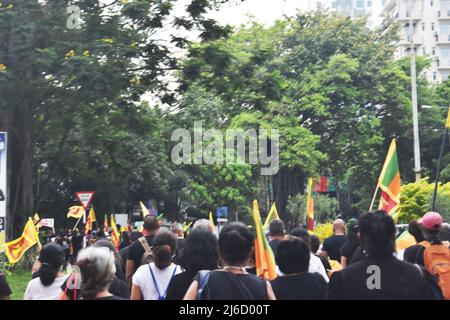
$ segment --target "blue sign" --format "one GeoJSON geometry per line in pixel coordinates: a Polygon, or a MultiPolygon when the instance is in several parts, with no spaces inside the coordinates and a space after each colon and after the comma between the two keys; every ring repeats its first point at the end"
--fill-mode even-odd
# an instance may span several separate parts
{"type": "Polygon", "coordinates": [[[224,206],[225,207],[219,207],[217,210],[217,217],[220,218],[227,218],[228,216],[228,207],[224,206]]]}

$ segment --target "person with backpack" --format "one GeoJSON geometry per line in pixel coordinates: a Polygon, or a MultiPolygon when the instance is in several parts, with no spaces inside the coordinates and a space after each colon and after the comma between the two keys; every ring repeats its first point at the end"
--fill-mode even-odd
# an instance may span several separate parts
{"type": "Polygon", "coordinates": [[[142,265],[148,264],[153,261],[152,251],[151,248],[153,240],[160,229],[160,225],[156,217],[152,215],[147,215],[144,219],[143,232],[144,236],[140,238],[129,246],[128,254],[126,264],[126,278],[127,282],[130,287],[132,286],[132,278],[137,269],[142,265]]]}
{"type": "Polygon", "coordinates": [[[247,226],[241,223],[234,222],[226,225],[222,228],[219,237],[219,254],[223,264],[222,269],[211,271],[207,270],[203,270],[199,272],[186,293],[184,300],[275,300],[275,295],[269,282],[255,275],[250,274],[246,271],[246,267],[252,254],[252,250],[254,243],[254,236],[247,226]]]}
{"type": "Polygon", "coordinates": [[[433,212],[427,212],[419,222],[421,224],[423,236],[425,240],[420,242],[412,247],[408,248],[408,252],[405,256],[405,260],[425,267],[437,280],[445,299],[450,300],[450,250],[448,242],[442,242],[438,235],[441,229],[443,222],[443,218],[439,213],[433,212]]]}
{"type": "Polygon", "coordinates": [[[443,300],[442,292],[431,274],[421,266],[415,265],[399,260],[394,256],[396,236],[396,229],[394,219],[384,211],[377,211],[364,214],[359,218],[359,231],[361,243],[368,255],[360,261],[350,265],[340,271],[334,272],[329,284],[328,299],[337,300],[443,300]]]}
{"type": "Polygon", "coordinates": [[[132,277],[132,281],[131,300],[165,300],[166,298],[168,286],[173,277],[182,271],[180,267],[172,262],[176,247],[176,237],[170,232],[164,231],[157,234],[153,240],[152,253],[153,251],[153,262],[148,263],[140,266],[132,277]]]}

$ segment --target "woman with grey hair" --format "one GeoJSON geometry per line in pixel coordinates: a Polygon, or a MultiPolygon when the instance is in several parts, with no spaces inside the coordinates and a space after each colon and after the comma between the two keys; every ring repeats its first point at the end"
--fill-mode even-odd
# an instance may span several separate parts
{"type": "Polygon", "coordinates": [[[109,288],[114,278],[116,270],[114,259],[114,255],[108,248],[102,247],[89,247],[82,250],[78,255],[76,265],[79,267],[81,276],[81,294],[83,299],[88,300],[126,300],[114,295],[109,292],[109,288]]]}
{"type": "Polygon", "coordinates": [[[214,233],[214,228],[210,221],[207,219],[200,219],[195,222],[193,227],[192,230],[201,230],[208,231],[214,233]]]}

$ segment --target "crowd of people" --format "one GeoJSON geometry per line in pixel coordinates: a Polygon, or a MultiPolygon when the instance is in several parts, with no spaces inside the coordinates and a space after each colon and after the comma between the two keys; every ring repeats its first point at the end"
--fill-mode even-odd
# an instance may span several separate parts
{"type": "MultiPolygon", "coordinates": [[[[287,231],[282,220],[271,221],[267,236],[275,258],[277,277],[270,281],[257,275],[253,230],[241,223],[233,222],[225,225],[217,238],[210,220],[198,220],[185,238],[181,223],[174,222],[169,230],[162,230],[156,217],[149,215],[145,217],[142,232],[128,231],[122,233],[122,243],[118,249],[102,230],[85,241],[79,233],[53,237],[40,251],[24,295],[25,300],[228,300],[308,300],[331,299],[426,299],[435,300],[450,299],[450,266],[449,229],[439,213],[428,212],[418,221],[411,221],[408,230],[415,238],[417,243],[403,251],[396,249],[396,227],[392,218],[383,211],[375,211],[361,215],[359,220],[351,219],[346,223],[340,219],[333,221],[333,235],[321,242],[319,238],[300,226],[287,231]]],[[[0,297],[7,298],[11,293],[4,277],[0,277],[0,297]]]]}

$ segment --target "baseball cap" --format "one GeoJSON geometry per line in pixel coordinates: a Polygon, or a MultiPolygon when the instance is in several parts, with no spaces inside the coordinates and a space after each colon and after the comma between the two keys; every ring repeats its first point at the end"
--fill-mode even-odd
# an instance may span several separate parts
{"type": "Polygon", "coordinates": [[[430,230],[439,230],[443,222],[443,218],[442,217],[439,213],[435,212],[428,212],[418,221],[422,226],[424,228],[430,230]]]}

